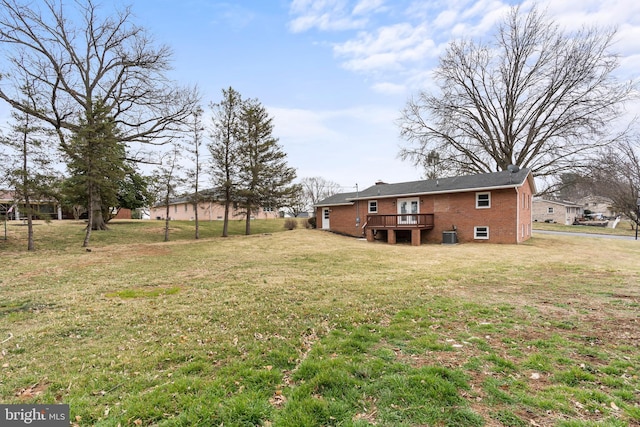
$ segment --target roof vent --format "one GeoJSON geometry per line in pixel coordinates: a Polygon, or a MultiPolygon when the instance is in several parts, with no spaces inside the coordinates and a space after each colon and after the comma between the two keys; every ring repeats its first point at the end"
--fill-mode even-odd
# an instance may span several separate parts
{"type": "Polygon", "coordinates": [[[515,173],[519,171],[521,169],[516,165],[510,164],[507,166],[507,170],[511,173],[515,173]]]}
{"type": "Polygon", "coordinates": [[[375,182],[375,185],[383,185],[387,183],[381,180],[379,180],[375,182]]]}

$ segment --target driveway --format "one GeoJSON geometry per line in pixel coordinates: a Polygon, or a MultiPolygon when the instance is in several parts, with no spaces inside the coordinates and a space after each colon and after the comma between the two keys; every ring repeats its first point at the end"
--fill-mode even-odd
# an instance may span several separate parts
{"type": "Polygon", "coordinates": [[[554,235],[575,236],[597,238],[605,238],[623,240],[635,240],[635,236],[624,236],[601,234],[588,233],[576,232],[564,232],[556,231],[536,230],[532,230],[533,234],[547,234],[554,235]]]}

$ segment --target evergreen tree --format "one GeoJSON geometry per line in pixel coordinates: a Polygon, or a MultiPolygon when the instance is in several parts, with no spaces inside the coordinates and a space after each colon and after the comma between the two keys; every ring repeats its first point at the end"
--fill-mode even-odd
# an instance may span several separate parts
{"type": "Polygon", "coordinates": [[[92,229],[107,230],[105,219],[109,214],[109,207],[118,206],[118,196],[119,184],[124,178],[127,172],[127,167],[125,163],[125,146],[119,137],[115,122],[107,113],[107,109],[98,102],[92,110],[93,114],[81,119],[81,124],[64,148],[64,153],[68,160],[68,168],[85,189],[88,203],[88,224],[83,246],[88,246],[92,229]]]}
{"type": "Polygon", "coordinates": [[[286,162],[286,154],[278,143],[278,139],[273,136],[273,119],[269,116],[265,107],[257,99],[249,99],[243,103],[240,116],[240,127],[238,132],[240,163],[239,175],[240,181],[240,187],[238,193],[238,199],[246,214],[246,221],[245,234],[250,235],[250,222],[252,213],[259,207],[276,208],[284,204],[297,188],[291,184],[296,177],[295,169],[288,166],[286,162]]]}
{"type": "Polygon", "coordinates": [[[116,207],[119,209],[122,208],[133,210],[142,208],[149,205],[151,197],[149,189],[149,178],[144,176],[137,172],[133,168],[129,168],[125,177],[120,181],[118,186],[117,203],[116,207]]]}
{"type": "MultiPolygon", "coordinates": [[[[118,140],[145,151],[150,147],[168,143],[183,127],[184,122],[192,112],[198,100],[194,89],[180,87],[168,77],[172,53],[168,46],[156,45],[146,30],[135,23],[131,8],[104,9],[100,2],[51,0],[44,1],[0,0],[0,73],[3,84],[0,88],[0,99],[15,109],[33,116],[52,127],[56,131],[61,146],[65,152],[72,152],[70,137],[90,143],[93,133],[99,132],[94,126],[94,120],[102,115],[107,116],[118,124],[118,140]],[[35,105],[16,91],[15,83],[22,85],[22,75],[31,83],[33,91],[41,101],[35,105]],[[108,111],[95,111],[97,106],[108,111]]],[[[112,193],[112,188],[98,188],[96,180],[92,185],[94,213],[98,213],[101,194],[112,193]]],[[[103,215],[96,215],[92,220],[92,229],[104,229],[103,215]]],[[[110,146],[104,148],[105,153],[111,150],[110,146]]],[[[93,145],[100,139],[93,139],[93,145]]]]}
{"type": "Polygon", "coordinates": [[[212,141],[209,148],[212,157],[211,166],[214,186],[220,193],[219,197],[224,206],[224,219],[222,236],[227,238],[230,207],[234,201],[235,193],[238,182],[238,169],[239,165],[238,148],[238,135],[240,124],[240,119],[243,101],[241,95],[231,87],[222,90],[222,100],[218,103],[211,103],[213,128],[210,136],[212,141]]]}

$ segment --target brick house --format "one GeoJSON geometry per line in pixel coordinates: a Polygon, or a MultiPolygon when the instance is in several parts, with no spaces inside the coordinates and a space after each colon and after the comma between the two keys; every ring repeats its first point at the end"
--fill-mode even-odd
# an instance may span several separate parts
{"type": "MultiPolygon", "coordinates": [[[[190,196],[184,197],[174,198],[169,201],[169,219],[174,220],[195,220],[195,208],[190,196]]],[[[224,216],[224,205],[214,201],[208,200],[198,203],[198,219],[204,221],[223,220],[224,216]]],[[[252,219],[271,219],[278,218],[280,213],[275,209],[264,207],[260,207],[252,212],[252,219]]],[[[166,216],[166,205],[161,202],[150,208],[150,218],[155,219],[164,220],[166,216]]],[[[229,219],[245,219],[245,210],[239,209],[237,205],[232,205],[229,215],[229,219]]]]}
{"type": "Polygon", "coordinates": [[[619,215],[612,206],[614,201],[606,197],[590,195],[577,200],[576,204],[581,206],[585,210],[590,211],[592,215],[596,218],[604,217],[609,218],[615,217],[619,215]]]}
{"type": "Polygon", "coordinates": [[[483,242],[516,244],[531,238],[532,210],[532,198],[536,190],[531,170],[514,168],[513,172],[509,171],[391,184],[380,182],[362,191],[336,194],[316,204],[318,228],[356,237],[365,236],[368,241],[381,240],[393,244],[399,241],[410,241],[413,246],[426,243],[483,242]]]}
{"type": "Polygon", "coordinates": [[[567,225],[573,224],[576,219],[582,217],[582,206],[578,204],[565,201],[561,201],[542,199],[534,199],[532,207],[533,209],[532,213],[534,222],[549,222],[567,225]]]}

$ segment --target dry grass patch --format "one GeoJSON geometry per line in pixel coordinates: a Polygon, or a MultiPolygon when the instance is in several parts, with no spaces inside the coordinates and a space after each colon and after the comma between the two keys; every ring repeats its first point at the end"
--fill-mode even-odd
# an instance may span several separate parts
{"type": "MultiPolygon", "coordinates": [[[[538,235],[525,245],[430,245],[418,246],[373,244],[320,231],[302,229],[252,236],[152,243],[121,235],[87,253],[65,243],[31,254],[1,251],[6,266],[0,285],[0,401],[19,402],[20,391],[47,384],[31,401],[69,403],[79,425],[374,425],[633,425],[640,422],[638,337],[640,249],[636,242],[538,235]]],[[[129,230],[137,236],[146,235],[148,229],[129,230]]]]}

